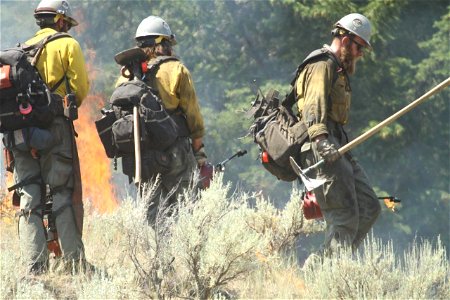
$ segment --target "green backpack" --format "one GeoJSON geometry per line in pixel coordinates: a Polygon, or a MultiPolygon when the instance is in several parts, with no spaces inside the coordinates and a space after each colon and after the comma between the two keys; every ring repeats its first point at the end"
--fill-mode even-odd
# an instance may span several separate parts
{"type": "MultiPolygon", "coordinates": [[[[334,56],[327,49],[323,48],[314,51],[301,63],[297,69],[295,77],[291,82],[291,88],[289,92],[281,102],[278,91],[271,89],[266,96],[258,93],[250,109],[247,113],[248,118],[253,116],[254,120],[248,132],[260,149],[260,156],[262,164],[269,172],[280,180],[287,181],[293,181],[298,178],[291,166],[289,158],[292,157],[298,161],[302,145],[309,140],[308,129],[305,123],[299,119],[297,115],[293,112],[292,107],[296,102],[296,82],[298,77],[305,66],[313,60],[327,55],[336,61],[336,69],[338,64],[334,56]]],[[[333,82],[337,79],[337,69],[335,75],[333,82]]]]}

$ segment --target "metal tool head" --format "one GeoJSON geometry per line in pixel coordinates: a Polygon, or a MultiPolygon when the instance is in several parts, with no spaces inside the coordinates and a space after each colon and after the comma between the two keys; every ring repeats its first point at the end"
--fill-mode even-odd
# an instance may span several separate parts
{"type": "Polygon", "coordinates": [[[294,171],[301,179],[305,187],[308,191],[311,191],[320,186],[324,184],[326,180],[324,179],[317,179],[309,178],[298,165],[293,157],[290,157],[290,162],[291,166],[294,171]]]}
{"type": "Polygon", "coordinates": [[[144,51],[140,48],[134,47],[136,48],[132,48],[128,49],[116,54],[114,58],[115,58],[115,60],[119,65],[126,66],[132,63],[139,63],[146,60],[147,56],[144,51]]]}

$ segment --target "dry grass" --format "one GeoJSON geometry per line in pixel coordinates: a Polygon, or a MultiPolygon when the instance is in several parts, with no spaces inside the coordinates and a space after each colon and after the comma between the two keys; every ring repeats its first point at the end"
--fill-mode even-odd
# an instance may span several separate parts
{"type": "Polygon", "coordinates": [[[320,225],[303,219],[298,193],[294,190],[290,201],[283,210],[278,210],[267,200],[257,195],[239,192],[231,193],[229,185],[223,184],[221,178],[217,178],[209,189],[198,194],[191,190],[182,195],[183,201],[172,216],[160,215],[155,231],[146,224],[144,212],[146,208],[145,200],[126,198],[114,213],[100,215],[92,211],[86,215],[84,238],[87,258],[97,269],[94,273],[73,275],[50,273],[36,277],[28,276],[21,264],[16,229],[12,224],[1,222],[0,293],[2,299],[78,299],[209,298],[243,298],[298,299],[323,298],[450,299],[448,263],[443,245],[438,241],[434,246],[427,241],[414,243],[410,250],[401,255],[394,253],[392,244],[384,245],[374,237],[367,240],[359,253],[355,255],[344,251],[332,259],[325,259],[323,263],[301,268],[296,260],[292,247],[298,235],[319,231],[323,229],[320,225]]]}

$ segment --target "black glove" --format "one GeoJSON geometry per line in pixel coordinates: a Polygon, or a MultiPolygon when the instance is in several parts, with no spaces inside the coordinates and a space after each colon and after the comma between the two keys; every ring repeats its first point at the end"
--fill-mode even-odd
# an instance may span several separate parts
{"type": "Polygon", "coordinates": [[[325,138],[318,141],[316,145],[317,146],[317,150],[320,155],[327,163],[331,163],[337,161],[340,157],[341,156],[337,149],[335,148],[334,144],[330,143],[328,139],[325,138]]]}

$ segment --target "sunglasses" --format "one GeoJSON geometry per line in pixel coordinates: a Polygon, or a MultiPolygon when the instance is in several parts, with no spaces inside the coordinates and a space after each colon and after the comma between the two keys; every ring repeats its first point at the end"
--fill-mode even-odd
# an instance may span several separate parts
{"type": "Polygon", "coordinates": [[[358,46],[357,47],[358,52],[363,52],[366,47],[364,47],[366,46],[359,43],[353,38],[351,38],[351,41],[358,46]]]}

